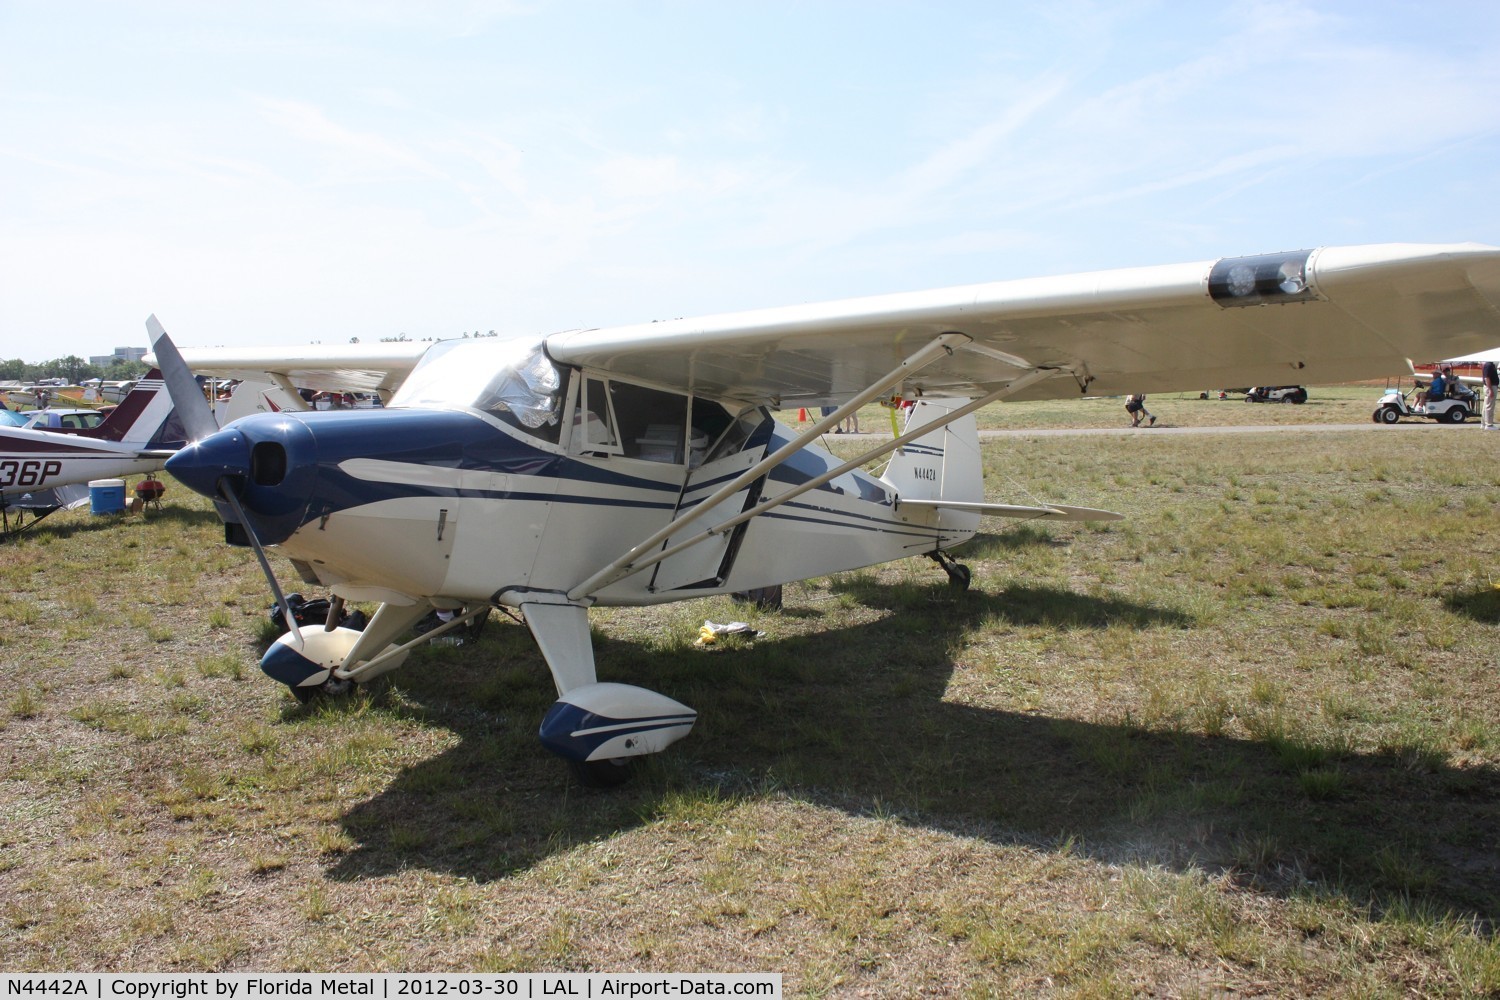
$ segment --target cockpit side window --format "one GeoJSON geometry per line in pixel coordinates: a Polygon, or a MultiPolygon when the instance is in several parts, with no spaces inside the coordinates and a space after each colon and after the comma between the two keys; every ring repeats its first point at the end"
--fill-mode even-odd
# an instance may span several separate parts
{"type": "Polygon", "coordinates": [[[609,455],[621,454],[612,403],[605,380],[590,377],[582,379],[582,396],[574,412],[573,447],[575,451],[609,455]]]}
{"type": "MultiPolygon", "coordinates": [[[[760,408],[750,408],[743,411],[737,416],[731,417],[728,411],[718,404],[711,404],[722,417],[722,422],[714,421],[721,429],[716,436],[710,436],[711,448],[704,458],[704,462],[712,462],[740,451],[754,433],[770,417],[760,408]]],[[[703,401],[695,400],[695,425],[698,404],[703,401]]]]}
{"type": "Polygon", "coordinates": [[[570,406],[572,428],[569,447],[574,453],[623,457],[695,468],[709,461],[738,451],[767,416],[756,408],[737,414],[716,401],[579,372],[570,406]]]}
{"type": "Polygon", "coordinates": [[[688,401],[687,396],[611,380],[607,384],[612,406],[617,419],[620,442],[625,456],[650,461],[678,464],[684,463],[688,401]]]}

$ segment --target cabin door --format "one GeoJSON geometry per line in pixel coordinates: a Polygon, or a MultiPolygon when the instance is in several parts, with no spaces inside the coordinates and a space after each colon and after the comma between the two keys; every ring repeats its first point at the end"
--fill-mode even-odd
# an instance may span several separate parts
{"type": "MultiPolygon", "coordinates": [[[[741,539],[749,525],[748,521],[723,534],[709,537],[658,564],[651,586],[654,592],[718,587],[729,574],[741,539]]],[[[721,457],[711,456],[706,463],[689,471],[673,519],[696,510],[703,501],[760,461],[766,453],[769,433],[756,433],[747,427],[730,429],[731,434],[740,429],[744,434],[741,448],[721,457]]],[[[759,500],[763,476],[716,504],[707,514],[688,524],[667,539],[662,549],[669,548],[743,512],[759,500]]],[[[714,452],[725,451],[721,443],[714,452]]]]}

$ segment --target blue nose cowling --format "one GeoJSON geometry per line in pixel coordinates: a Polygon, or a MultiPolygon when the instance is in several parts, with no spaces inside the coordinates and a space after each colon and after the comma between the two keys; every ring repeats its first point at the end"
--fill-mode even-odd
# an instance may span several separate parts
{"type": "Polygon", "coordinates": [[[221,487],[232,492],[262,544],[276,544],[291,535],[301,524],[318,480],[318,449],[310,429],[300,417],[283,414],[256,414],[243,419],[183,449],[166,462],[169,471],[191,489],[215,499],[221,516],[227,524],[239,520],[230,507],[219,499],[221,487]]]}
{"type": "MultiPolygon", "coordinates": [[[[425,483],[422,469],[480,468],[491,471],[532,470],[560,460],[556,456],[518,443],[514,437],[497,431],[476,415],[460,411],[410,409],[251,414],[179,451],[167,464],[168,471],[193,490],[218,500],[220,484],[232,491],[257,539],[264,545],[282,544],[309,521],[395,497],[454,494],[451,482],[425,483]],[[369,471],[365,464],[350,464],[360,459],[400,467],[404,472],[394,480],[369,471]]],[[[219,502],[219,512],[228,523],[238,519],[227,503],[219,502]]]]}
{"type": "Polygon", "coordinates": [[[232,427],[190,444],[181,449],[166,462],[166,470],[192,490],[209,497],[217,498],[219,481],[226,476],[237,477],[242,480],[249,474],[250,444],[243,434],[232,427]]]}

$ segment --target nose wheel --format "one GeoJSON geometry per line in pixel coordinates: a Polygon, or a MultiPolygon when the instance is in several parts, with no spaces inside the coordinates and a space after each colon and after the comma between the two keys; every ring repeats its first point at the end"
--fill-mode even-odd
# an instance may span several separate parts
{"type": "Polygon", "coordinates": [[[941,550],[934,550],[928,556],[941,566],[948,576],[950,587],[961,592],[966,592],[970,587],[972,575],[969,567],[958,562],[941,550]]]}
{"type": "Polygon", "coordinates": [[[327,699],[336,699],[350,696],[358,687],[353,681],[331,677],[321,684],[312,686],[288,686],[296,701],[304,705],[327,699]]]}

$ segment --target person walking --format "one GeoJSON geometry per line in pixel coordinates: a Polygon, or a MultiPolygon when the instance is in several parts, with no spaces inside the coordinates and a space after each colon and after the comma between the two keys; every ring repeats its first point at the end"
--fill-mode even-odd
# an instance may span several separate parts
{"type": "Polygon", "coordinates": [[[1492,430],[1498,429],[1495,420],[1496,395],[1500,388],[1500,370],[1494,360],[1488,360],[1483,363],[1482,370],[1483,395],[1482,410],[1482,429],[1492,430]]]}
{"type": "Polygon", "coordinates": [[[1127,397],[1125,408],[1132,418],[1131,427],[1140,427],[1143,419],[1149,420],[1148,426],[1154,426],[1157,418],[1144,407],[1145,394],[1132,394],[1127,397]]]}

